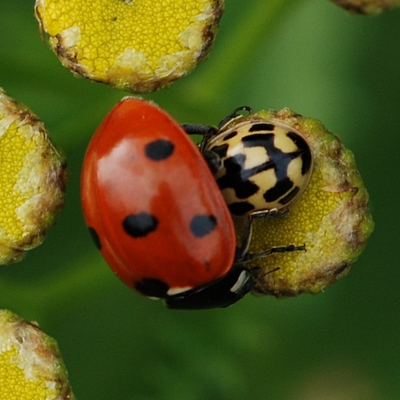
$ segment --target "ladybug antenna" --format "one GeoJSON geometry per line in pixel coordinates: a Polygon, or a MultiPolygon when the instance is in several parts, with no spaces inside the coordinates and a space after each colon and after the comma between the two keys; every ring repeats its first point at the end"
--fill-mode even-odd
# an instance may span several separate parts
{"type": "Polygon", "coordinates": [[[260,279],[270,274],[279,270],[280,270],[280,267],[276,267],[276,268],[270,270],[266,272],[259,277],[260,279]]]}
{"type": "MultiPolygon", "coordinates": [[[[254,285],[253,288],[256,292],[268,295],[269,294],[271,294],[264,286],[259,283],[259,281],[268,275],[279,270],[280,268],[281,267],[277,267],[275,268],[270,270],[259,276],[257,279],[253,278],[254,285]]],[[[260,270],[260,267],[256,267],[250,271],[253,274],[260,270]],[[253,271],[254,269],[254,273],[253,271]]]]}
{"type": "Polygon", "coordinates": [[[218,128],[220,130],[226,125],[236,119],[242,116],[242,115],[241,111],[245,111],[250,115],[254,113],[252,108],[248,106],[242,106],[237,108],[231,113],[231,114],[226,117],[219,123],[218,128]]]}

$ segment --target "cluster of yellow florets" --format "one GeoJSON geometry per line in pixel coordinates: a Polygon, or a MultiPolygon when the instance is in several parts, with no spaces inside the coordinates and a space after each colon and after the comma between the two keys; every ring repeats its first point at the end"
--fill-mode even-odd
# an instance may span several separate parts
{"type": "Polygon", "coordinates": [[[352,13],[372,15],[377,14],[390,9],[394,7],[400,6],[400,0],[331,0],[336,4],[352,13]]]}
{"type": "MultiPolygon", "coordinates": [[[[35,11],[41,27],[49,37],[50,44],[64,65],[74,72],[92,80],[106,83],[118,88],[136,92],[150,92],[163,87],[189,72],[209,54],[224,6],[223,0],[36,0],[35,11]]],[[[308,186],[297,203],[292,205],[288,215],[281,218],[263,218],[255,221],[250,251],[255,254],[277,246],[305,245],[306,251],[273,254],[253,260],[252,266],[259,266],[254,293],[278,296],[293,296],[304,292],[316,293],[345,274],[362,250],[373,228],[373,223],[368,208],[368,196],[356,167],[352,153],[343,147],[339,139],[324,128],[318,121],[302,117],[285,108],[278,112],[264,111],[256,114],[263,118],[283,122],[302,133],[310,146],[314,160],[314,170],[308,186]]],[[[63,204],[66,179],[65,162],[51,142],[43,125],[30,111],[16,102],[0,90],[0,265],[19,260],[27,250],[41,243],[48,227],[63,204]]],[[[29,323],[7,311],[0,310],[0,400],[74,400],[65,369],[55,341],[43,333],[35,323],[29,323]]],[[[388,1],[370,0],[332,0],[351,11],[375,13],[389,7],[388,1]]],[[[238,243],[242,237],[243,220],[235,219],[238,243]]]]}
{"type": "Polygon", "coordinates": [[[0,310],[0,400],[75,400],[68,382],[67,373],[59,352],[56,342],[40,330],[36,324],[27,322],[7,310],[0,310]]]}
{"type": "MultiPolygon", "coordinates": [[[[350,266],[361,253],[374,227],[368,204],[368,195],[357,169],[352,153],[343,146],[339,138],[327,130],[319,121],[301,116],[288,109],[284,109],[278,112],[265,111],[255,114],[264,118],[283,122],[300,131],[306,139],[312,151],[314,162],[313,174],[306,189],[297,202],[291,206],[288,214],[280,218],[263,218],[255,221],[250,249],[251,253],[259,253],[272,247],[292,245],[299,246],[305,245],[307,250],[284,253],[277,253],[255,259],[251,265],[262,267],[257,275],[256,293],[272,294],[278,297],[293,296],[303,293],[317,293],[347,273],[350,266]]],[[[242,221],[238,218],[235,222],[239,239],[241,235],[242,221]]]]}
{"type": "Polygon", "coordinates": [[[114,0],[96,0],[89,2],[82,0],[36,0],[36,14],[43,28],[49,36],[51,45],[65,66],[87,78],[107,83],[113,86],[135,92],[149,92],[167,85],[189,72],[208,54],[223,7],[223,0],[165,0],[161,1],[139,0],[132,1],[114,0]]]}
{"type": "Polygon", "coordinates": [[[34,247],[41,243],[48,228],[63,205],[66,179],[65,161],[53,145],[48,136],[43,124],[27,109],[13,100],[0,89],[0,264],[16,261],[22,257],[25,251],[34,247]]]}

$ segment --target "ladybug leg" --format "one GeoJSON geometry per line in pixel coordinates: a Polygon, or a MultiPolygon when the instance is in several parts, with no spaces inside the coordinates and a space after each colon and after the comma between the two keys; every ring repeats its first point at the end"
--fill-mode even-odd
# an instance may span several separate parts
{"type": "Polygon", "coordinates": [[[181,126],[185,132],[189,135],[199,135],[203,136],[199,146],[200,148],[200,152],[201,150],[202,154],[208,142],[211,138],[213,136],[217,134],[218,133],[218,129],[216,127],[212,126],[205,125],[199,124],[182,124],[181,126]]]}
{"type": "Polygon", "coordinates": [[[248,253],[252,235],[252,228],[254,220],[258,218],[264,218],[276,215],[275,210],[265,210],[261,211],[254,212],[248,215],[244,223],[242,238],[241,245],[237,252],[237,261],[239,262],[245,259],[248,253]]]}
{"type": "Polygon", "coordinates": [[[208,134],[208,132],[212,127],[206,125],[198,124],[181,124],[181,126],[186,133],[190,135],[200,135],[204,136],[208,134]]]}
{"type": "Polygon", "coordinates": [[[307,251],[305,244],[301,246],[290,245],[284,246],[280,246],[272,247],[261,252],[257,253],[247,253],[245,256],[245,260],[243,261],[250,261],[256,258],[264,257],[274,253],[282,253],[298,251],[307,251]]]}
{"type": "Polygon", "coordinates": [[[301,246],[290,245],[284,246],[280,246],[272,247],[261,252],[257,253],[249,253],[249,247],[251,242],[252,232],[252,227],[255,219],[263,218],[276,217],[280,217],[287,214],[287,211],[283,213],[279,213],[274,209],[272,210],[267,210],[257,211],[249,214],[244,224],[241,247],[237,250],[237,262],[247,262],[256,258],[264,257],[273,253],[281,253],[297,251],[306,251],[306,247],[305,244],[301,246]]]}

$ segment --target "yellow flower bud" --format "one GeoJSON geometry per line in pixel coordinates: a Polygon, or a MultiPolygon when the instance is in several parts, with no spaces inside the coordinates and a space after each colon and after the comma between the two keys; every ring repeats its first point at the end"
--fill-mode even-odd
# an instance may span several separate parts
{"type": "Polygon", "coordinates": [[[69,384],[67,373],[56,342],[39,328],[36,323],[31,323],[24,320],[7,310],[0,310],[0,400],[75,400],[69,384]]]}
{"type": "MultiPolygon", "coordinates": [[[[273,247],[292,245],[299,246],[306,245],[306,251],[300,251],[273,254],[253,260],[250,265],[262,267],[257,273],[254,293],[271,294],[278,297],[293,296],[303,293],[317,293],[346,274],[363,249],[373,229],[373,221],[368,208],[368,195],[356,166],[353,153],[345,148],[339,138],[331,133],[317,120],[303,117],[286,108],[278,112],[262,111],[254,115],[274,121],[280,121],[300,131],[310,146],[314,160],[312,176],[306,189],[297,202],[291,206],[288,214],[283,217],[256,219],[253,225],[253,233],[249,252],[258,253],[273,247]]],[[[243,220],[235,219],[239,244],[242,234],[243,220]]]]}
{"type": "Polygon", "coordinates": [[[377,14],[395,7],[400,6],[400,0],[330,0],[339,6],[353,13],[360,14],[366,14],[370,15],[377,14]]]}
{"type": "Polygon", "coordinates": [[[42,122],[25,107],[18,103],[7,95],[0,89],[0,264],[15,262],[21,259],[25,251],[37,246],[43,241],[47,230],[53,222],[56,215],[63,205],[66,182],[66,167],[64,159],[55,148],[50,140],[42,122]]]}
{"type": "Polygon", "coordinates": [[[49,36],[50,45],[57,54],[64,66],[76,73],[92,80],[109,84],[120,89],[136,92],[150,92],[166,86],[192,70],[196,64],[207,56],[212,45],[223,9],[223,0],[81,0],[36,0],[35,12],[41,27],[49,36]]]}

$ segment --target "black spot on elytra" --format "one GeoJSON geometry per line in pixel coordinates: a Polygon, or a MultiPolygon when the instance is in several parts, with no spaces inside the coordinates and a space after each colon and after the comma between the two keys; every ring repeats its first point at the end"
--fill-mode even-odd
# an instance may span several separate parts
{"type": "Polygon", "coordinates": [[[278,182],[287,178],[287,170],[288,166],[292,160],[300,156],[302,157],[303,161],[302,171],[307,172],[311,165],[311,155],[309,147],[302,137],[290,131],[287,135],[292,139],[299,149],[293,152],[288,153],[276,148],[274,142],[275,134],[254,134],[243,138],[243,143],[245,147],[264,147],[269,157],[269,161],[266,162],[255,168],[253,172],[257,173],[270,168],[274,168],[278,182]],[[307,165],[304,167],[304,163],[307,165]]]}
{"type": "MultiPolygon", "coordinates": [[[[277,179],[276,185],[268,190],[264,194],[264,198],[266,202],[274,202],[283,197],[281,200],[282,204],[286,204],[296,196],[299,190],[290,179],[287,174],[288,167],[292,160],[298,157],[302,157],[302,171],[303,175],[307,173],[311,167],[312,159],[309,147],[305,140],[299,135],[293,132],[289,132],[288,136],[296,145],[298,149],[289,153],[283,151],[275,146],[275,135],[272,131],[276,128],[273,124],[264,123],[254,124],[249,130],[249,132],[255,132],[242,138],[242,142],[245,148],[262,147],[265,149],[267,157],[265,162],[249,169],[245,169],[246,153],[238,154],[224,159],[225,174],[216,181],[221,190],[229,188],[234,189],[237,199],[246,199],[257,193],[260,189],[257,185],[250,181],[250,178],[266,170],[273,169],[277,179]],[[264,133],[269,130],[272,133],[264,133]]],[[[243,211],[249,205],[240,205],[243,203],[240,202],[229,205],[232,214],[241,215],[252,210],[243,211]]],[[[222,158],[227,150],[224,146],[219,146],[222,158]]]]}
{"type": "Polygon", "coordinates": [[[254,124],[250,127],[249,132],[270,131],[272,131],[276,128],[275,127],[273,124],[267,123],[256,123],[258,124],[254,124]]]}
{"type": "Polygon", "coordinates": [[[279,200],[279,203],[283,205],[285,205],[289,203],[296,197],[300,190],[301,189],[297,186],[295,186],[289,193],[279,200]]]}
{"type": "MultiPolygon", "coordinates": [[[[267,161],[249,169],[245,169],[246,154],[239,154],[225,159],[224,164],[227,173],[217,181],[220,188],[233,188],[238,199],[244,199],[254,194],[259,190],[258,186],[248,180],[253,176],[269,169],[274,169],[275,174],[278,182],[275,187],[267,191],[264,196],[266,199],[271,199],[276,200],[292,188],[293,184],[287,176],[287,170],[288,166],[292,160],[300,155],[301,151],[286,153],[275,147],[274,142],[275,135],[273,133],[269,134],[263,133],[256,133],[246,136],[242,140],[244,147],[264,147],[269,158],[267,161]]],[[[259,125],[258,129],[268,129],[271,127],[264,126],[269,124],[255,124],[259,125]]]]}
{"type": "Polygon", "coordinates": [[[231,139],[236,136],[238,132],[236,131],[234,131],[230,133],[224,137],[223,141],[226,141],[231,139]]]}
{"type": "Polygon", "coordinates": [[[266,191],[263,196],[267,203],[268,202],[272,202],[276,201],[281,197],[287,193],[289,191],[290,191],[294,184],[293,183],[290,179],[286,177],[285,179],[282,179],[278,181],[274,187],[266,191]]]}
{"type": "Polygon", "coordinates": [[[217,179],[217,183],[221,190],[227,188],[233,188],[237,197],[245,199],[256,193],[260,189],[257,185],[248,180],[253,175],[252,170],[248,170],[244,169],[245,155],[243,154],[239,154],[232,157],[230,157],[224,160],[224,165],[226,172],[223,176],[217,179]]]}
{"type": "Polygon", "coordinates": [[[146,296],[151,297],[161,298],[165,298],[169,289],[169,285],[160,280],[151,278],[145,278],[140,281],[136,282],[134,286],[137,291],[146,296]]]}
{"type": "Polygon", "coordinates": [[[145,147],[145,153],[148,158],[154,161],[159,161],[164,160],[171,156],[174,150],[174,145],[171,141],[164,139],[159,139],[149,143],[145,147]]]}
{"type": "Polygon", "coordinates": [[[307,174],[311,167],[312,159],[312,157],[310,149],[307,143],[301,136],[294,132],[288,132],[287,136],[292,139],[299,149],[298,153],[301,157],[302,161],[302,175],[303,175],[307,174]]]}
{"type": "MultiPolygon", "coordinates": [[[[233,188],[237,197],[240,199],[245,199],[253,195],[258,192],[259,188],[256,184],[252,183],[249,179],[253,176],[259,173],[272,168],[277,168],[273,159],[249,169],[245,168],[246,154],[237,154],[224,160],[224,166],[227,173],[216,181],[221,189],[229,188],[233,188]]],[[[259,146],[269,149],[274,149],[273,144],[273,134],[254,134],[244,137],[242,141],[245,147],[255,147],[259,146]]]]}
{"type": "Polygon", "coordinates": [[[92,227],[88,227],[89,232],[94,242],[97,249],[100,250],[102,249],[102,247],[101,243],[100,238],[96,230],[92,227]]]}
{"type": "Polygon", "coordinates": [[[238,216],[243,215],[251,211],[256,207],[250,203],[245,201],[243,202],[237,202],[229,204],[228,207],[229,211],[233,214],[238,216]]]}
{"type": "Polygon", "coordinates": [[[245,147],[264,147],[266,150],[269,155],[269,151],[274,149],[274,139],[275,135],[272,133],[253,133],[255,134],[244,136],[242,139],[242,143],[243,143],[245,147]]]}
{"type": "Polygon", "coordinates": [[[205,236],[212,232],[215,228],[217,224],[217,220],[215,216],[211,215],[197,215],[192,218],[192,219],[190,223],[190,229],[193,235],[196,237],[200,238],[205,236]]]}
{"type": "Polygon", "coordinates": [[[156,217],[146,212],[142,212],[137,214],[131,214],[126,217],[122,223],[124,231],[133,238],[137,238],[144,237],[150,233],[156,230],[158,225],[158,221],[156,217]]]}

